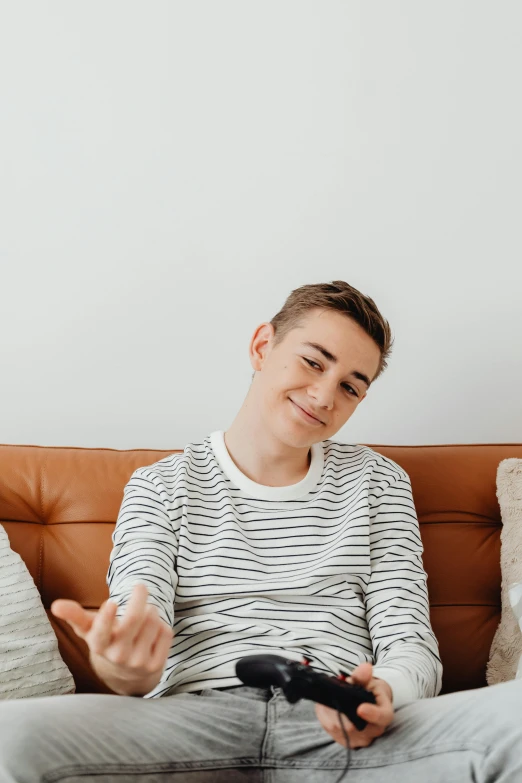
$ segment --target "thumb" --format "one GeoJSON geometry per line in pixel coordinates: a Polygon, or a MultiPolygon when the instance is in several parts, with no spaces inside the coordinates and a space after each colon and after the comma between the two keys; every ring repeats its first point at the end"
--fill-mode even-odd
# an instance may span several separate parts
{"type": "Polygon", "coordinates": [[[352,672],[349,680],[354,683],[363,687],[367,688],[373,676],[373,668],[372,664],[365,662],[356,667],[352,672]]]}
{"type": "Polygon", "coordinates": [[[57,599],[52,603],[50,608],[53,615],[68,622],[78,636],[83,639],[91,628],[96,612],[86,610],[78,603],[72,600],[66,599],[57,599]]]}

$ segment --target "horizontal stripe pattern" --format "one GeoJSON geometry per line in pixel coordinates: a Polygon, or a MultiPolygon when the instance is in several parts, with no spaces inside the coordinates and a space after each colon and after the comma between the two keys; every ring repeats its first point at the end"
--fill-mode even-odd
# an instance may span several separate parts
{"type": "Polygon", "coordinates": [[[47,617],[37,588],[21,557],[10,548],[10,542],[4,529],[0,524],[0,699],[9,699],[62,694],[73,692],[75,688],[72,676],[60,656],[56,637],[47,617]]]}
{"type": "Polygon", "coordinates": [[[256,653],[276,653],[299,661],[306,654],[318,670],[336,674],[366,661],[376,664],[375,675],[388,679],[399,701],[436,695],[441,687],[441,665],[436,641],[430,625],[426,577],[422,562],[422,546],[409,477],[399,465],[365,446],[325,441],[315,450],[309,474],[314,480],[301,482],[302,496],[280,499],[286,488],[259,487],[259,497],[252,494],[252,481],[244,482],[249,491],[238,485],[238,469],[228,471],[222,432],[214,434],[148,467],[136,470],[127,485],[114,533],[107,583],[121,615],[134,585],[143,581],[162,618],[174,628],[174,638],[161,682],[147,697],[238,684],[234,665],[240,657],[256,653]]]}

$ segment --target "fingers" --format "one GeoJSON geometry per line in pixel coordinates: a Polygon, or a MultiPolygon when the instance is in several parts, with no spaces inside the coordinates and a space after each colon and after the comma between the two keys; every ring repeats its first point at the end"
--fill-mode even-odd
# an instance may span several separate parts
{"type": "Polygon", "coordinates": [[[390,724],[393,719],[394,711],[392,699],[392,692],[390,686],[384,681],[373,677],[366,687],[375,695],[376,704],[366,702],[361,704],[357,710],[357,714],[365,720],[375,725],[386,727],[390,724]]]}
{"type": "Polygon", "coordinates": [[[376,727],[372,725],[361,731],[356,730],[348,735],[349,736],[350,748],[355,749],[369,746],[375,739],[384,733],[384,728],[376,727]]]}
{"type": "Polygon", "coordinates": [[[111,600],[104,602],[98,611],[85,610],[78,602],[66,599],[59,599],[54,601],[51,606],[51,611],[55,616],[68,622],[78,636],[87,641],[92,651],[98,654],[108,646],[112,637],[116,636],[130,645],[139,632],[145,618],[145,611],[147,604],[148,591],[146,586],[140,583],[134,586],[123,617],[119,624],[115,623],[117,604],[111,600]]]}
{"type": "Polygon", "coordinates": [[[391,721],[393,717],[393,711],[391,691],[390,686],[382,680],[373,677],[373,666],[369,663],[365,662],[354,669],[348,681],[360,685],[373,693],[377,704],[365,703],[361,704],[357,710],[357,714],[362,718],[372,724],[386,727],[391,721]]]}
{"type": "Polygon", "coordinates": [[[345,747],[347,746],[346,737],[348,738],[348,746],[352,749],[369,746],[375,739],[383,734],[386,726],[370,723],[360,732],[345,715],[341,714],[342,725],[345,727],[345,734],[342,730],[338,711],[320,704],[315,705],[316,714],[321,724],[334,740],[345,747]]]}
{"type": "Polygon", "coordinates": [[[350,676],[349,681],[367,688],[373,676],[373,668],[372,664],[365,662],[356,667],[352,672],[350,676]]]}
{"type": "Polygon", "coordinates": [[[160,618],[157,607],[153,604],[147,603],[148,593],[147,587],[141,583],[134,586],[122,617],[115,618],[117,607],[111,608],[109,601],[102,609],[93,632],[93,650],[102,655],[114,665],[135,673],[151,673],[163,668],[167,659],[173,636],[173,632],[170,626],[160,618]]]}
{"type": "Polygon", "coordinates": [[[155,671],[165,666],[170,650],[172,642],[174,636],[172,628],[162,621],[160,630],[153,646],[151,664],[152,671],[155,671]]]}
{"type": "Polygon", "coordinates": [[[320,704],[315,705],[316,714],[323,727],[335,741],[346,748],[348,739],[348,747],[352,748],[364,747],[370,744],[380,731],[373,729],[369,726],[360,733],[351,722],[344,714],[340,714],[335,710],[320,704]],[[341,720],[344,727],[344,733],[341,725],[341,720]]]}
{"type": "Polygon", "coordinates": [[[374,723],[378,723],[382,716],[382,710],[375,705],[367,703],[362,703],[357,709],[357,715],[362,718],[368,722],[374,723]]]}
{"type": "Polygon", "coordinates": [[[148,592],[147,587],[143,584],[139,583],[134,586],[131,596],[126,606],[124,614],[120,621],[118,632],[118,637],[130,641],[136,638],[145,619],[145,613],[147,605],[148,592]]]}
{"type": "Polygon", "coordinates": [[[57,599],[51,605],[51,612],[58,618],[65,620],[73,629],[78,636],[84,640],[91,628],[96,612],[85,610],[78,602],[67,599],[57,599]]]}
{"type": "Polygon", "coordinates": [[[374,678],[370,686],[371,689],[375,696],[377,705],[380,706],[393,706],[393,692],[390,685],[384,680],[378,678],[374,678]]]}
{"type": "Polygon", "coordinates": [[[373,725],[385,728],[389,725],[393,716],[393,709],[390,709],[386,706],[375,705],[368,703],[362,703],[357,710],[357,715],[373,725]]]}
{"type": "Polygon", "coordinates": [[[122,618],[117,617],[118,604],[110,600],[104,602],[97,612],[83,609],[77,602],[63,599],[55,601],[51,607],[53,614],[67,621],[79,636],[87,642],[91,653],[103,658],[117,668],[119,676],[141,675],[154,672],[164,668],[170,649],[173,637],[172,628],[160,618],[157,606],[147,603],[148,591],[144,584],[140,583],[134,586],[122,618]]]}
{"type": "Polygon", "coordinates": [[[108,600],[102,604],[93,621],[92,626],[87,638],[90,650],[98,655],[102,655],[112,641],[115,629],[115,620],[118,606],[115,602],[108,600]]]}
{"type": "Polygon", "coordinates": [[[137,668],[143,667],[155,671],[165,665],[173,636],[172,629],[159,618],[159,613],[156,606],[148,604],[146,611],[146,618],[141,627],[139,635],[135,641],[129,661],[129,666],[137,668]]]}
{"type": "Polygon", "coordinates": [[[141,625],[139,633],[133,640],[128,661],[129,666],[136,668],[148,665],[150,661],[151,649],[157,637],[159,628],[159,617],[157,608],[150,604],[146,606],[144,619],[141,625]]]}

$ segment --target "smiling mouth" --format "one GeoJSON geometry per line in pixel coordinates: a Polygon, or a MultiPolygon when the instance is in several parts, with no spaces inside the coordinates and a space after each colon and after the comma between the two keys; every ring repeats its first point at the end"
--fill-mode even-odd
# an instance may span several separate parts
{"type": "Polygon", "coordinates": [[[300,413],[308,422],[313,423],[322,426],[323,422],[310,414],[302,408],[290,398],[289,398],[292,403],[300,413]]]}

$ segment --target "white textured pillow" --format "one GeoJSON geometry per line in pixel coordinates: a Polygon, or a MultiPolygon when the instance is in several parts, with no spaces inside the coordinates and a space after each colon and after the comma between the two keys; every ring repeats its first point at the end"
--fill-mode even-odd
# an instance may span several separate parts
{"type": "Polygon", "coordinates": [[[48,619],[37,588],[21,557],[10,548],[9,538],[0,524],[0,699],[10,699],[71,693],[76,689],[70,672],[60,656],[56,636],[48,619]]]}
{"type": "Polygon", "coordinates": [[[486,676],[489,685],[507,681],[515,678],[519,659],[522,654],[522,635],[509,600],[508,590],[513,583],[522,582],[522,459],[510,458],[500,462],[497,471],[497,492],[503,524],[501,534],[501,560],[502,582],[501,601],[502,607],[501,620],[492,643],[486,676]]]}

